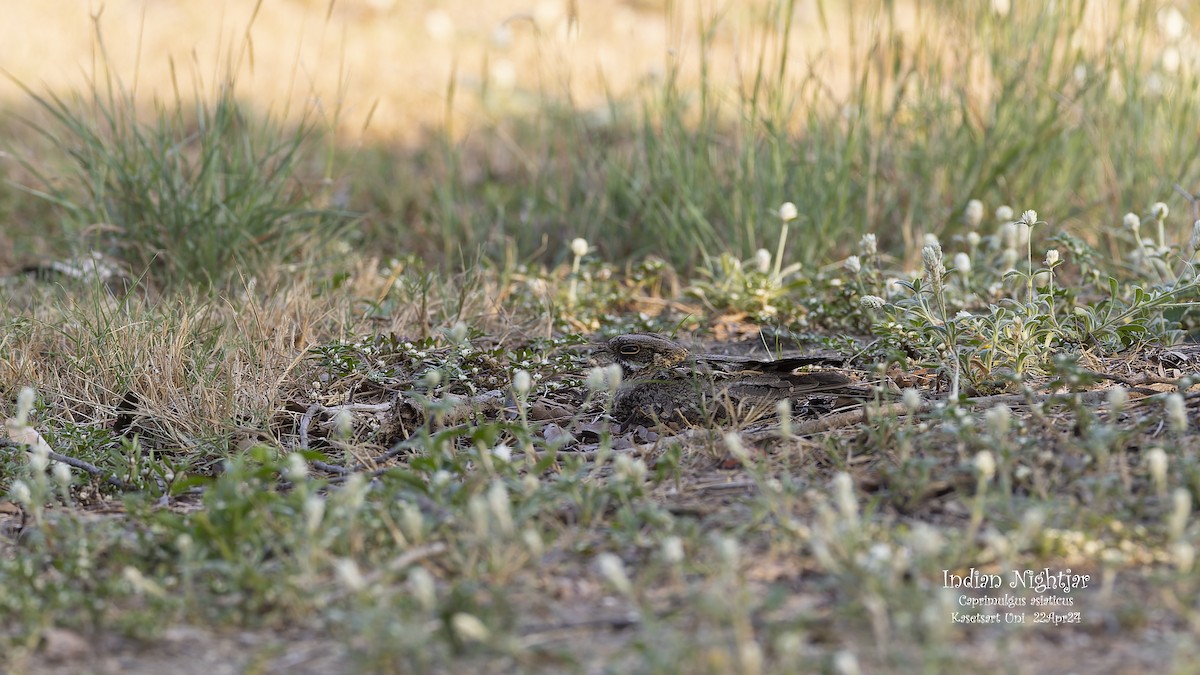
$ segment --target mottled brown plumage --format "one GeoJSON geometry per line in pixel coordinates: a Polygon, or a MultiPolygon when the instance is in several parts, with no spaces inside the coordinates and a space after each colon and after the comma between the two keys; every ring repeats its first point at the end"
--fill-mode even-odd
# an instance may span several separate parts
{"type": "Polygon", "coordinates": [[[757,416],[774,409],[776,403],[785,399],[805,399],[810,395],[851,393],[856,382],[842,373],[830,370],[799,370],[810,366],[840,364],[839,360],[822,357],[797,357],[767,360],[709,354],[694,354],[678,343],[661,335],[643,333],[615,336],[601,349],[599,354],[622,366],[624,381],[613,400],[613,417],[625,424],[650,424],[655,422],[694,423],[709,417],[719,418],[757,416]]]}

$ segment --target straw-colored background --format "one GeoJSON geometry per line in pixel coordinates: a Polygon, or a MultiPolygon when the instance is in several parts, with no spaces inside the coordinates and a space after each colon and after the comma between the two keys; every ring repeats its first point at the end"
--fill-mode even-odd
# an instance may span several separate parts
{"type": "MultiPolygon", "coordinates": [[[[369,135],[412,140],[423,125],[440,125],[446,118],[446,96],[452,82],[456,88],[452,113],[460,133],[481,114],[520,112],[547,98],[568,99],[582,110],[602,110],[608,94],[619,98],[643,85],[658,81],[677,61],[685,78],[697,77],[700,48],[696,32],[704,17],[721,16],[709,48],[714,80],[736,84],[740,73],[754,72],[763,36],[769,34],[768,44],[777,48],[778,22],[768,15],[765,2],[735,3],[698,2],[522,0],[425,2],[374,0],[342,0],[332,5],[314,0],[265,0],[251,24],[256,4],[250,1],[215,3],[204,0],[111,0],[102,5],[70,0],[9,3],[0,26],[0,68],[35,91],[85,88],[96,51],[95,14],[113,69],[128,85],[136,81],[139,93],[171,97],[172,62],[185,97],[199,73],[206,91],[225,66],[223,57],[252,47],[237,75],[243,94],[262,106],[277,109],[316,97],[330,115],[339,101],[341,133],[358,136],[369,118],[369,135]]],[[[817,1],[801,0],[795,11],[789,59],[796,74],[813,62],[828,70],[846,58],[844,44],[830,50],[817,1]]],[[[824,19],[830,35],[845,36],[842,3],[827,3],[824,19]]],[[[0,79],[0,105],[19,104],[25,95],[13,80],[0,79]]],[[[913,12],[905,10],[901,21],[914,21],[913,12]]]]}

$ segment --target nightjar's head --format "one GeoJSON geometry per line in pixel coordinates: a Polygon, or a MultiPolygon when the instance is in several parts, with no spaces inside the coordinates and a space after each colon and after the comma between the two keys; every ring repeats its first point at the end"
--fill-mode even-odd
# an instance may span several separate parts
{"type": "Polygon", "coordinates": [[[620,365],[625,377],[633,376],[651,366],[658,368],[670,368],[684,362],[689,354],[687,349],[674,341],[660,335],[648,333],[618,335],[610,339],[601,351],[614,362],[620,365]]]}

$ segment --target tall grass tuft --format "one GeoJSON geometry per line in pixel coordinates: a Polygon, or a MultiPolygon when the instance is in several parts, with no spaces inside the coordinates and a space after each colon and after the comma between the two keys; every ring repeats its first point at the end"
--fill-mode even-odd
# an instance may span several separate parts
{"type": "Polygon", "coordinates": [[[176,79],[173,98],[139,103],[135,86],[128,86],[111,68],[98,25],[96,35],[98,57],[87,90],[70,95],[40,94],[21,84],[48,121],[29,123],[69,159],[64,167],[27,164],[25,168],[42,185],[30,191],[61,208],[68,248],[101,250],[119,259],[153,285],[218,288],[272,265],[302,262],[305,256],[338,236],[351,221],[347,212],[322,206],[319,193],[300,179],[316,152],[312,146],[319,140],[319,121],[311,108],[302,112],[297,122],[287,126],[283,116],[255,111],[236,97],[240,60],[231,57],[209,93],[204,91],[198,74],[189,95],[182,94],[176,79]]]}
{"type": "Polygon", "coordinates": [[[789,200],[799,207],[784,262],[814,265],[851,253],[862,233],[878,233],[881,248],[916,261],[926,232],[949,239],[966,231],[961,215],[968,199],[979,198],[987,207],[1039,205],[1089,240],[1116,252],[1113,227],[1130,208],[1171,197],[1173,185],[1200,182],[1200,155],[1190,121],[1200,117],[1196,63],[1185,62],[1173,70],[1166,50],[1183,48],[1165,41],[1149,3],[1114,0],[1102,22],[1082,0],[1048,4],[926,3],[907,8],[879,0],[822,4],[827,15],[818,46],[795,37],[806,15],[789,0],[776,0],[755,12],[708,15],[695,26],[681,26],[676,4],[665,5],[671,34],[689,35],[666,60],[664,72],[633,97],[611,96],[604,109],[563,114],[561,103],[546,100],[540,116],[509,119],[453,148],[451,160],[425,161],[415,173],[440,200],[407,202],[381,216],[407,228],[390,227],[416,251],[436,240],[449,263],[477,246],[499,258],[511,244],[522,257],[564,255],[570,238],[584,236],[610,261],[657,254],[685,270],[708,265],[726,251],[743,260],[779,240],[778,205],[789,200]],[[717,75],[728,64],[716,41],[743,34],[753,50],[738,66],[738,87],[717,75]],[[508,145],[519,148],[521,161],[499,176],[475,169],[508,145]]]}

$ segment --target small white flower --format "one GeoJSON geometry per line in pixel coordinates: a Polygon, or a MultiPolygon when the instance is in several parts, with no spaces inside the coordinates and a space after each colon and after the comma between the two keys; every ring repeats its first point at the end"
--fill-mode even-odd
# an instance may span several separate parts
{"type": "Polygon", "coordinates": [[[1156,202],[1151,207],[1150,211],[1154,218],[1160,221],[1164,221],[1169,215],[1169,208],[1164,202],[1156,202]]]}
{"type": "Polygon", "coordinates": [[[760,273],[765,274],[769,272],[771,268],[771,254],[766,248],[759,248],[756,252],[754,258],[756,268],[760,273]]]}
{"type": "Polygon", "coordinates": [[[587,388],[591,391],[602,391],[607,389],[606,372],[604,367],[592,367],[589,371],[585,381],[587,388]]]}
{"type": "Polygon", "coordinates": [[[648,469],[644,461],[639,458],[633,458],[626,454],[620,454],[614,462],[614,473],[619,477],[632,485],[640,485],[644,482],[648,469]]]}
{"type": "Polygon", "coordinates": [[[347,558],[340,558],[335,560],[333,564],[335,572],[341,583],[348,589],[355,592],[363,590],[367,585],[366,581],[354,560],[347,558]]]}
{"type": "Polygon", "coordinates": [[[1165,411],[1168,424],[1172,431],[1181,434],[1186,431],[1188,424],[1183,397],[1177,391],[1167,395],[1165,402],[1165,411]]]}
{"type": "Polygon", "coordinates": [[[428,611],[433,609],[436,605],[436,587],[432,576],[424,567],[416,566],[411,568],[408,573],[408,584],[409,590],[422,608],[428,611]]]}
{"type": "Polygon", "coordinates": [[[874,256],[877,252],[877,239],[875,234],[871,233],[867,233],[862,236],[859,243],[859,254],[864,257],[869,257],[874,256]]]}
{"type": "Polygon", "coordinates": [[[22,388],[18,394],[16,414],[14,419],[10,423],[10,427],[23,427],[27,425],[28,415],[32,410],[36,397],[36,391],[31,387],[26,386],[22,388]]]}
{"type": "Polygon", "coordinates": [[[989,450],[984,450],[977,453],[974,459],[974,464],[982,482],[989,482],[994,475],[996,467],[994,457],[989,450]]]}
{"type": "Polygon", "coordinates": [[[28,486],[24,481],[18,480],[14,480],[10,487],[9,493],[14,501],[19,504],[26,505],[30,504],[32,500],[31,492],[28,486]]]}
{"type": "Polygon", "coordinates": [[[545,550],[544,542],[540,534],[535,530],[531,528],[527,528],[521,533],[522,542],[533,558],[541,558],[545,550]]]}
{"type": "Polygon", "coordinates": [[[846,521],[857,521],[858,513],[858,507],[853,485],[853,480],[847,472],[839,472],[834,476],[833,486],[834,501],[840,514],[846,521]]]}
{"type": "Polygon", "coordinates": [[[977,199],[972,199],[967,204],[964,213],[964,218],[968,226],[974,228],[978,226],[982,221],[984,213],[984,207],[982,202],[977,199]]]}
{"type": "Polygon", "coordinates": [[[741,553],[738,541],[734,537],[721,536],[716,538],[715,543],[718,556],[727,567],[732,569],[737,567],[741,553]]]}
{"type": "Polygon", "coordinates": [[[861,671],[856,655],[852,652],[848,650],[840,650],[834,654],[832,661],[832,670],[839,675],[860,675],[861,671]]]}
{"type": "Polygon", "coordinates": [[[473,615],[460,612],[454,614],[451,618],[451,625],[455,634],[466,640],[477,642],[486,642],[490,636],[490,631],[482,621],[473,615]]]}
{"type": "Polygon", "coordinates": [[[1002,223],[1012,221],[1014,217],[1014,212],[1013,208],[1007,205],[1001,205],[996,209],[995,216],[996,220],[1002,223]]]}
{"type": "Polygon", "coordinates": [[[317,494],[312,494],[305,498],[303,506],[303,512],[305,523],[307,533],[311,536],[319,529],[324,516],[326,503],[324,498],[317,494]]]}
{"type": "Polygon", "coordinates": [[[59,462],[54,465],[52,472],[54,479],[60,486],[67,487],[71,484],[72,476],[71,468],[67,465],[59,462]]]}
{"type": "Polygon", "coordinates": [[[859,256],[855,255],[851,255],[845,260],[843,265],[846,270],[852,274],[858,274],[861,270],[861,262],[859,256]]]}
{"type": "Polygon", "coordinates": [[[1172,511],[1168,519],[1168,536],[1173,541],[1179,540],[1182,536],[1186,527],[1191,511],[1191,495],[1188,489],[1180,487],[1175,489],[1172,493],[1172,511]]]}
{"type": "Polygon", "coordinates": [[[1123,217],[1123,226],[1127,229],[1131,231],[1136,235],[1140,228],[1141,220],[1137,214],[1130,212],[1123,217]]]}
{"type": "Polygon", "coordinates": [[[353,414],[348,408],[342,408],[334,415],[334,425],[336,435],[341,438],[348,438],[351,434],[353,430],[353,414]]]}
{"type": "Polygon", "coordinates": [[[532,379],[529,373],[523,369],[518,369],[514,374],[512,380],[512,387],[514,391],[518,396],[523,397],[529,393],[532,387],[532,379]]]}
{"type": "Polygon", "coordinates": [[[1161,67],[1164,72],[1172,74],[1178,72],[1182,60],[1182,56],[1178,48],[1174,46],[1169,46],[1161,53],[1161,67]]]}
{"type": "Polygon", "coordinates": [[[461,344],[466,341],[468,334],[468,328],[464,321],[458,321],[450,328],[449,335],[451,341],[457,344],[461,344]]]}
{"type": "Polygon", "coordinates": [[[1185,541],[1177,541],[1171,548],[1171,554],[1177,569],[1181,572],[1186,574],[1191,571],[1195,560],[1195,549],[1191,544],[1185,541]]]}
{"type": "Polygon", "coordinates": [[[918,391],[912,388],[907,388],[902,392],[901,401],[910,414],[914,414],[919,411],[922,404],[922,399],[918,391]]]}
{"type": "Polygon", "coordinates": [[[742,442],[739,434],[735,431],[729,431],[724,436],[724,440],[727,448],[732,456],[745,465],[750,463],[750,457],[742,442]]]}
{"type": "Polygon", "coordinates": [[[30,467],[35,473],[40,474],[44,473],[49,465],[49,447],[43,443],[38,443],[32,446],[29,458],[30,467]]]}
{"type": "Polygon", "coordinates": [[[570,245],[571,250],[574,256],[581,258],[588,254],[590,248],[587,240],[583,238],[574,238],[570,245]]]}
{"type": "Polygon", "coordinates": [[[1038,221],[1038,213],[1034,210],[1027,210],[1022,213],[1020,221],[1021,222],[1030,227],[1034,226],[1038,221]]]}
{"type": "Polygon", "coordinates": [[[622,370],[619,364],[614,363],[604,367],[606,380],[611,391],[615,391],[621,387],[623,376],[622,370]]]}
{"type": "Polygon", "coordinates": [[[966,240],[970,248],[974,249],[979,245],[981,241],[981,237],[978,232],[974,231],[970,231],[966,236],[966,240]]]}
{"type": "Polygon", "coordinates": [[[954,268],[962,275],[969,275],[972,265],[970,256],[964,252],[960,252],[955,254],[953,261],[954,268]]]}
{"type": "Polygon", "coordinates": [[[288,456],[285,472],[286,477],[293,483],[303,480],[308,474],[308,465],[303,456],[298,453],[293,453],[288,456]]]}
{"type": "Polygon", "coordinates": [[[935,243],[924,246],[922,250],[922,258],[923,266],[927,274],[934,279],[933,283],[938,283],[945,271],[943,263],[943,255],[940,247],[935,243]]]}
{"type": "Polygon", "coordinates": [[[1107,398],[1109,407],[1113,412],[1117,412],[1124,408],[1128,401],[1128,391],[1122,386],[1118,385],[1109,390],[1107,398]]]}
{"type": "Polygon", "coordinates": [[[668,536],[662,542],[660,554],[663,560],[669,564],[677,565],[683,562],[685,555],[682,540],[677,536],[668,536]]]}
{"type": "Polygon", "coordinates": [[[512,454],[511,448],[506,444],[502,443],[495,446],[492,450],[492,456],[506,463],[511,462],[512,454]]]}
{"type": "Polygon", "coordinates": [[[614,589],[623,595],[632,595],[632,584],[626,572],[624,564],[619,557],[610,553],[601,553],[597,558],[597,567],[602,575],[614,589]]]}
{"type": "Polygon", "coordinates": [[[424,383],[427,389],[434,389],[442,382],[442,376],[440,370],[436,369],[431,369],[426,371],[423,377],[424,383]]]}
{"type": "Polygon", "coordinates": [[[1156,490],[1160,493],[1164,492],[1167,484],[1168,457],[1162,448],[1155,447],[1148,450],[1145,456],[1145,461],[1152,479],[1156,486],[1156,490]]]}
{"type": "Polygon", "coordinates": [[[511,504],[506,486],[502,481],[497,480],[492,483],[487,494],[487,503],[493,518],[502,533],[511,534],[514,530],[511,509],[511,504]]]}
{"type": "Polygon", "coordinates": [[[783,398],[776,403],[775,409],[776,415],[779,420],[779,436],[784,439],[790,439],[791,435],[792,410],[790,399],[783,398]]]}
{"type": "Polygon", "coordinates": [[[1044,262],[1046,267],[1052,267],[1058,263],[1060,259],[1060,252],[1056,249],[1049,249],[1046,254],[1044,262]]]}
{"type": "Polygon", "coordinates": [[[865,295],[860,298],[860,306],[866,309],[878,309],[884,307],[887,303],[883,298],[873,295],[865,295]]]}
{"type": "Polygon", "coordinates": [[[780,206],[778,214],[782,221],[786,223],[797,218],[798,216],[798,210],[794,203],[790,202],[786,202],[780,206]]]}
{"type": "Polygon", "coordinates": [[[930,233],[926,233],[923,237],[923,247],[936,247],[940,250],[940,241],[937,235],[930,233]]]}
{"type": "Polygon", "coordinates": [[[1011,410],[1006,406],[1002,404],[998,404],[985,413],[985,418],[989,429],[995,438],[1001,439],[1007,436],[1010,427],[1011,417],[1011,410]]]}
{"type": "Polygon", "coordinates": [[[1183,38],[1189,27],[1189,23],[1186,17],[1175,6],[1168,4],[1159,11],[1156,17],[1159,29],[1167,41],[1173,42],[1178,41],[1183,38]]]}

